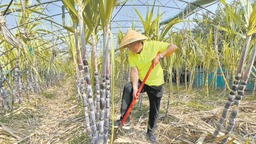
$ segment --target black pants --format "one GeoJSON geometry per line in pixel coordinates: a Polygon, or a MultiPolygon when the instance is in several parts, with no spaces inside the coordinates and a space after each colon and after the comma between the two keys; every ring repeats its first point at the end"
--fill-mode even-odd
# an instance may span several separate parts
{"type": "MultiPolygon", "coordinates": [[[[146,92],[148,96],[150,104],[150,110],[149,114],[148,127],[147,132],[151,134],[156,126],[157,120],[159,113],[160,102],[163,95],[164,88],[163,85],[157,86],[149,86],[145,84],[141,92],[142,93],[146,92]]],[[[132,84],[131,82],[126,84],[123,90],[122,102],[121,109],[121,119],[122,119],[126,112],[126,111],[130,104],[133,98],[132,93],[133,93],[132,84]]],[[[127,120],[125,121],[129,122],[130,121],[130,117],[127,117],[127,120]]],[[[142,84],[141,83],[141,81],[139,81],[138,85],[142,84]]]]}

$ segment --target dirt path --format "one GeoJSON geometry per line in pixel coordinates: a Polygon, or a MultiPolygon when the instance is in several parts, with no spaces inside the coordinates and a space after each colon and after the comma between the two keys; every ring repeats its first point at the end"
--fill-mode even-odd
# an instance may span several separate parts
{"type": "Polygon", "coordinates": [[[83,127],[83,112],[81,112],[82,108],[77,105],[77,100],[74,93],[74,86],[69,82],[67,82],[62,85],[55,86],[51,88],[46,90],[40,95],[30,95],[31,101],[23,105],[11,114],[5,115],[7,123],[1,125],[2,127],[4,126],[3,130],[9,135],[9,137],[1,138],[0,136],[0,143],[17,143],[40,144],[67,143],[76,137],[80,137],[83,127]]]}

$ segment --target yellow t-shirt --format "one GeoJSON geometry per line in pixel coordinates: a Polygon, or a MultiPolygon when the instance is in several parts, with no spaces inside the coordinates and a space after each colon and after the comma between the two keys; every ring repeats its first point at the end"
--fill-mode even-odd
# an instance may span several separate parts
{"type": "MultiPolygon", "coordinates": [[[[162,42],[156,41],[144,41],[143,44],[143,48],[140,54],[137,54],[131,51],[130,51],[128,55],[128,59],[130,67],[137,67],[139,75],[139,78],[142,82],[144,78],[150,67],[152,63],[152,61],[156,56],[158,52],[161,52],[165,50],[169,45],[169,43],[162,42]]],[[[163,70],[159,62],[155,67],[154,67],[145,83],[150,86],[158,86],[163,84],[164,82],[163,70]]]]}

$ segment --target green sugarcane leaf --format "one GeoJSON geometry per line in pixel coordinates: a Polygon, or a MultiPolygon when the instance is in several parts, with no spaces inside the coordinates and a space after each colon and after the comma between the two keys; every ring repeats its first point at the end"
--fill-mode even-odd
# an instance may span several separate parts
{"type": "Polygon", "coordinates": [[[63,28],[64,28],[70,32],[74,33],[74,28],[73,27],[63,26],[63,28]]]}
{"type": "Polygon", "coordinates": [[[62,1],[66,8],[70,9],[72,13],[76,16],[78,15],[77,10],[75,8],[75,4],[74,0],[62,0],[62,1]]]}
{"type": "Polygon", "coordinates": [[[93,21],[91,16],[89,16],[86,12],[84,13],[83,14],[84,23],[87,25],[88,29],[93,30],[94,26],[93,22],[91,21],[93,21]]]}
{"type": "Polygon", "coordinates": [[[161,32],[160,37],[160,39],[162,39],[166,36],[169,31],[173,26],[174,25],[180,22],[182,22],[182,20],[180,20],[177,18],[176,18],[172,20],[167,24],[166,24],[161,32]]]}
{"type": "Polygon", "coordinates": [[[112,1],[107,0],[107,17],[109,20],[110,23],[112,13],[116,3],[116,0],[110,0],[112,1]]]}
{"type": "Polygon", "coordinates": [[[246,0],[240,0],[240,3],[244,12],[244,16],[246,25],[246,28],[249,24],[249,18],[252,11],[252,7],[250,1],[246,0]]]}
{"type": "Polygon", "coordinates": [[[228,10],[229,11],[231,12],[231,17],[232,17],[237,20],[241,22],[241,23],[245,23],[240,19],[239,15],[236,14],[231,7],[227,4],[225,0],[220,0],[220,1],[228,10]]]}
{"type": "Polygon", "coordinates": [[[256,4],[255,4],[251,13],[249,21],[248,31],[247,35],[249,35],[249,36],[254,34],[256,30],[256,4]]]}
{"type": "Polygon", "coordinates": [[[256,33],[256,28],[252,29],[246,34],[249,36],[250,36],[256,33]]]}
{"type": "Polygon", "coordinates": [[[112,13],[116,2],[116,0],[110,0],[112,1],[106,0],[100,0],[99,4],[100,16],[101,21],[102,25],[102,28],[104,31],[106,24],[110,22],[112,13]]]}
{"type": "MultiPolygon", "coordinates": [[[[149,12],[149,6],[147,10],[146,20],[145,21],[149,22],[145,24],[147,24],[147,28],[150,30],[152,30],[151,23],[154,11],[154,5],[155,5],[154,3],[153,6],[151,10],[151,12],[149,12]]],[[[151,31],[148,33],[148,35],[153,32],[151,31]]],[[[155,4],[155,1],[155,0],[154,1],[155,4]]],[[[145,32],[146,32],[146,31],[145,30],[145,32]]]]}
{"type": "Polygon", "coordinates": [[[139,11],[135,8],[134,9],[135,11],[139,17],[140,20],[142,24],[145,31],[149,30],[147,28],[146,20],[145,22],[142,16],[139,11]]]}
{"type": "Polygon", "coordinates": [[[42,82],[42,79],[38,71],[37,72],[37,68],[33,66],[31,66],[32,69],[38,77],[39,81],[42,82]]]}
{"type": "Polygon", "coordinates": [[[100,17],[102,25],[102,29],[105,29],[105,26],[107,22],[106,18],[107,19],[105,12],[105,8],[106,10],[104,2],[107,2],[103,0],[101,0],[99,6],[100,6],[99,11],[100,9],[100,17]]]}
{"type": "Polygon", "coordinates": [[[250,46],[251,48],[255,43],[256,45],[256,37],[255,37],[251,39],[250,46]]]}
{"type": "Polygon", "coordinates": [[[62,2],[67,9],[74,23],[77,24],[78,22],[78,17],[77,19],[78,14],[77,10],[75,8],[75,4],[74,0],[62,0],[62,2]]]}
{"type": "Polygon", "coordinates": [[[25,10],[30,11],[36,13],[40,15],[46,16],[50,16],[49,15],[42,13],[42,12],[35,9],[29,8],[31,9],[27,9],[25,10]]]}
{"type": "Polygon", "coordinates": [[[245,39],[247,37],[245,35],[234,31],[231,29],[225,28],[221,26],[217,25],[216,27],[215,25],[213,26],[221,30],[231,34],[235,34],[240,36],[241,37],[245,39]]]}
{"type": "Polygon", "coordinates": [[[41,18],[43,19],[57,25],[61,27],[62,27],[62,25],[58,23],[51,19],[45,18],[41,18]]]}
{"type": "MultiPolygon", "coordinates": [[[[1,8],[7,7],[9,5],[7,4],[1,4],[0,7],[1,8]]],[[[3,14],[5,10],[3,11],[0,12],[1,13],[3,14]]]]}
{"type": "Polygon", "coordinates": [[[66,25],[65,20],[65,7],[66,6],[62,5],[62,25],[65,26],[66,25]]]}

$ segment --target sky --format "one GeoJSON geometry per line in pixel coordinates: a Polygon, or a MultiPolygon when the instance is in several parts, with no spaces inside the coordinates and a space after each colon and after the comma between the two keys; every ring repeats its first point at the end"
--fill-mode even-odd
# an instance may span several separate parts
{"type": "MultiPolygon", "coordinates": [[[[136,25],[136,29],[141,30],[142,26],[139,20],[139,18],[134,9],[137,9],[144,19],[147,12],[147,9],[151,10],[154,0],[128,0],[123,7],[121,6],[114,8],[112,17],[111,26],[112,32],[114,36],[121,29],[125,34],[126,30],[131,27],[132,23],[136,25]]],[[[166,20],[168,18],[174,16],[181,11],[186,7],[188,2],[192,2],[195,0],[156,0],[156,6],[154,10],[154,18],[155,18],[159,7],[160,13],[164,13],[163,14],[160,21],[166,20]]],[[[61,7],[63,2],[56,2],[52,4],[46,4],[41,7],[44,9],[44,13],[48,15],[58,15],[53,17],[52,16],[52,20],[62,25],[62,14],[61,16],[62,11],[61,7]]],[[[8,28],[13,32],[17,29],[17,13],[11,13],[6,16],[6,23],[8,28]]],[[[55,30],[59,29],[51,25],[51,23],[43,20],[38,20],[41,21],[41,27],[45,28],[52,31],[57,31],[55,30]]],[[[178,24],[173,27],[177,29],[181,29],[192,24],[190,23],[181,23],[183,24],[178,24]]],[[[10,0],[0,0],[0,11],[4,11],[6,7],[1,7],[1,6],[10,2],[10,0]]],[[[218,5],[217,3],[206,8],[208,10],[214,13],[218,5]]],[[[189,17],[190,18],[194,17],[197,14],[204,13],[206,12],[206,10],[199,8],[197,12],[189,17]]],[[[71,26],[70,19],[66,13],[66,21],[67,25],[71,26]]],[[[35,17],[39,18],[41,17],[46,17],[42,15],[35,14],[35,17]]],[[[40,0],[42,4],[51,0],[40,0]]],[[[37,3],[37,0],[30,0],[33,4],[37,3]]],[[[233,0],[226,0],[228,4],[233,0]]],[[[50,36],[48,37],[51,39],[54,37],[50,36]]],[[[13,1],[15,2],[19,0],[15,0],[13,1]]]]}
{"type": "MultiPolygon", "coordinates": [[[[150,9],[154,2],[154,0],[128,0],[125,5],[121,9],[121,6],[114,8],[112,20],[112,29],[121,28],[127,29],[126,28],[126,27],[130,27],[131,22],[134,21],[137,26],[141,28],[141,24],[138,22],[139,18],[134,9],[135,8],[139,11],[142,16],[145,17],[147,10],[147,6],[148,4],[150,9]]],[[[155,17],[158,10],[158,6],[162,6],[160,8],[160,13],[164,13],[160,20],[164,20],[175,15],[186,7],[187,3],[185,2],[192,2],[195,0],[156,0],[156,6],[154,10],[154,15],[155,17]]],[[[45,5],[41,8],[43,8],[48,5],[48,8],[44,10],[45,13],[51,15],[59,14],[63,11],[61,11],[62,2],[56,2],[53,4],[45,5]]],[[[12,28],[16,26],[17,25],[15,21],[14,22],[14,17],[18,16],[13,13],[9,14],[6,18],[8,28],[12,28]]],[[[62,24],[61,14],[57,16],[53,17],[53,20],[61,24],[62,24]]],[[[215,4],[207,8],[208,10],[213,12],[217,9],[217,4],[215,4]]],[[[11,0],[0,0],[0,5],[8,4],[11,0]]],[[[37,1],[35,0],[29,0],[33,3],[31,4],[37,3],[37,1]]],[[[50,1],[48,0],[41,0],[42,4],[44,2],[50,1]]],[[[0,7],[0,11],[6,10],[5,9],[5,7],[3,8],[0,7]]],[[[201,9],[198,13],[202,12],[206,11],[201,9]]],[[[227,0],[225,1],[229,2],[232,0],[227,0]]],[[[16,1],[18,0],[13,0],[16,1]]]]}
{"type": "MultiPolygon", "coordinates": [[[[154,1],[155,0],[130,0],[124,5],[127,5],[121,8],[120,6],[114,9],[113,15],[115,16],[112,25],[112,29],[115,33],[116,29],[128,30],[127,29],[132,26],[131,25],[133,22],[137,27],[138,28],[142,28],[141,23],[137,20],[139,20],[139,18],[134,9],[135,8],[139,11],[143,18],[145,19],[145,18],[147,11],[147,3],[149,6],[149,10],[151,10],[151,5],[153,5],[154,1]],[[117,11],[119,13],[116,15],[117,11]],[[141,5],[145,5],[146,6],[141,6],[141,5]]],[[[156,17],[158,10],[158,6],[160,6],[160,13],[164,13],[163,14],[160,21],[162,21],[174,16],[181,11],[187,6],[187,2],[192,2],[195,0],[156,0],[156,3],[157,7],[155,7],[154,12],[154,17],[156,17]]],[[[214,13],[217,8],[218,4],[217,3],[215,4],[210,6],[206,8],[208,10],[214,13]]],[[[196,14],[201,13],[205,13],[207,11],[206,10],[199,8],[196,14]]],[[[176,28],[181,29],[184,25],[185,24],[175,25],[176,28]]],[[[227,4],[231,2],[231,0],[226,0],[227,4]]],[[[195,14],[190,17],[191,18],[195,16],[195,14]]]]}

